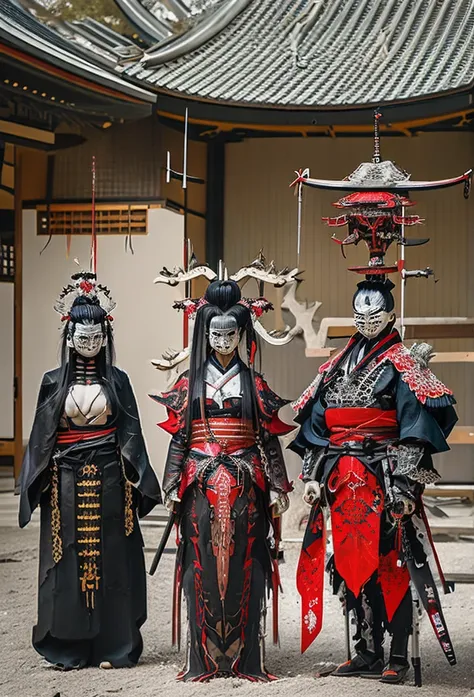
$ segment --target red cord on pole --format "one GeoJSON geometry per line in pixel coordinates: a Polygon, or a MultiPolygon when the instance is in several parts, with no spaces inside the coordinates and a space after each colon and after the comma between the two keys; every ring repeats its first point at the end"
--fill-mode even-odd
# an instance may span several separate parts
{"type": "Polygon", "coordinates": [[[96,180],[96,161],[95,156],[92,156],[92,199],[91,222],[91,241],[90,264],[90,269],[92,273],[96,274],[97,270],[97,239],[96,232],[95,209],[96,180]]]}

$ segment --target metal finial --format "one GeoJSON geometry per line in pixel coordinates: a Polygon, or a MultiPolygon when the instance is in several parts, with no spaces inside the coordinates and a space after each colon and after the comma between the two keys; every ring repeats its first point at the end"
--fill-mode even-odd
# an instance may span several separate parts
{"type": "Polygon", "coordinates": [[[374,148],[372,162],[375,164],[381,163],[380,143],[379,120],[382,115],[378,109],[374,109],[374,148]]]}

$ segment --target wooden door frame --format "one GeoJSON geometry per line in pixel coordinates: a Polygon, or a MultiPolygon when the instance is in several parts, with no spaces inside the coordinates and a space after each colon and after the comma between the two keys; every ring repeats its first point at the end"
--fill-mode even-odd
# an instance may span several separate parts
{"type": "Polygon", "coordinates": [[[22,253],[23,245],[23,228],[22,224],[23,212],[22,181],[22,157],[19,147],[15,145],[15,161],[14,190],[15,214],[14,246],[15,260],[14,293],[14,472],[15,484],[18,484],[23,456],[23,431],[22,386],[22,343],[23,333],[22,329],[23,313],[23,257],[22,253]]]}

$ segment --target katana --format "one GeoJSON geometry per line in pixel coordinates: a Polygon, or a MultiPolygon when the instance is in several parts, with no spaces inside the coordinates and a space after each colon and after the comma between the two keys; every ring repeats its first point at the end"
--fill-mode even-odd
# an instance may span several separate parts
{"type": "Polygon", "coordinates": [[[420,647],[420,601],[415,589],[411,583],[412,602],[413,608],[412,641],[411,659],[414,672],[414,679],[415,687],[422,687],[422,673],[420,647]]]}
{"type": "Polygon", "coordinates": [[[159,544],[152,563],[149,571],[149,575],[153,576],[157,568],[165,549],[173,528],[177,520],[177,513],[171,513],[159,544]]]}

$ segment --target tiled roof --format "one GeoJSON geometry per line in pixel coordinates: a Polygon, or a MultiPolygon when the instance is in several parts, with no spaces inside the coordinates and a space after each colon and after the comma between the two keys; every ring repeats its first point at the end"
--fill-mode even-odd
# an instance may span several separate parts
{"type": "Polygon", "coordinates": [[[115,69],[118,57],[117,50],[127,49],[131,42],[102,27],[100,36],[97,24],[89,19],[76,25],[63,22],[57,30],[41,22],[14,0],[0,0],[0,40],[22,50],[29,55],[33,55],[49,63],[86,78],[95,83],[107,86],[144,102],[153,103],[156,97],[144,86],[135,85],[120,76],[115,69]],[[80,27],[81,41],[77,35],[76,27],[80,27]]]}
{"type": "MultiPolygon", "coordinates": [[[[125,73],[161,90],[206,100],[246,105],[292,107],[346,107],[418,99],[449,91],[459,91],[470,87],[474,77],[474,1],[466,0],[251,0],[242,11],[214,36],[192,50],[164,63],[160,63],[160,46],[149,50],[141,62],[128,67],[125,73]]],[[[167,40],[168,49],[181,38],[167,40]]]]}

